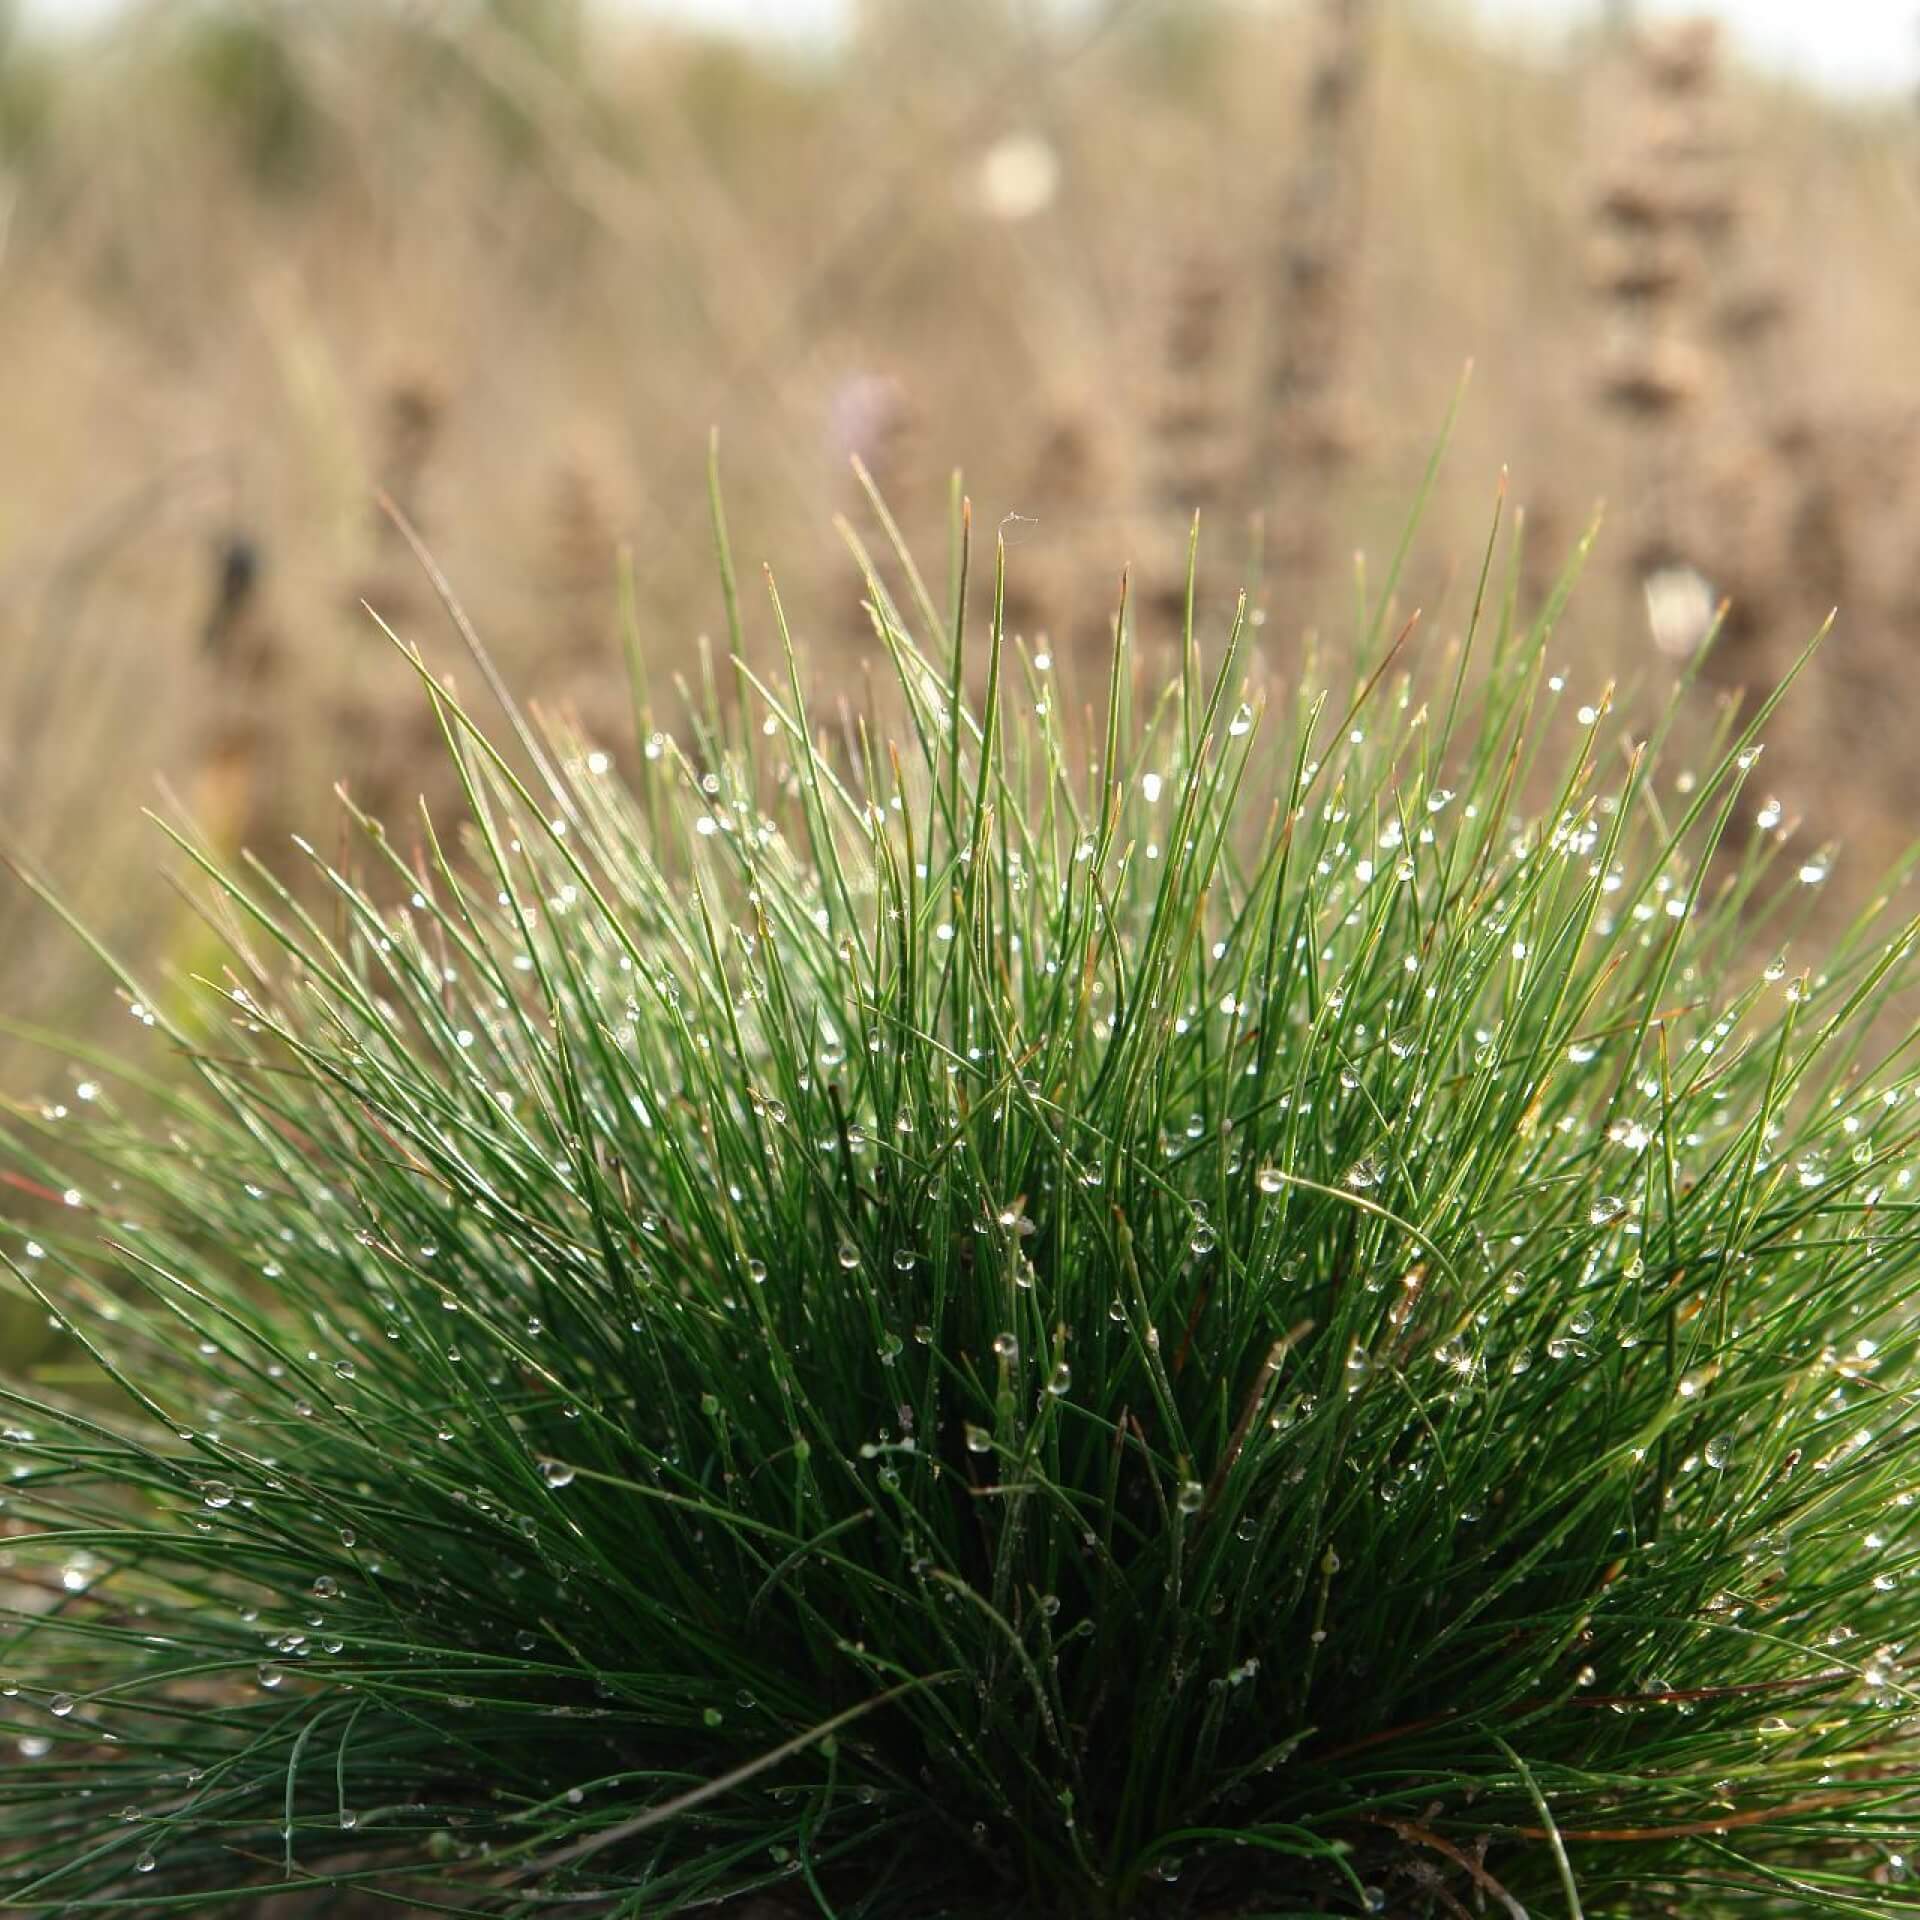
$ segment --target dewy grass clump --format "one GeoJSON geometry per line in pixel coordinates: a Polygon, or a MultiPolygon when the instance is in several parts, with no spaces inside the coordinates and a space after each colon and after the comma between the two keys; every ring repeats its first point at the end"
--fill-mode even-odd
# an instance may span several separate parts
{"type": "Polygon", "coordinates": [[[467,850],[369,832],[367,885],[327,868],[334,905],[315,915],[263,875],[203,874],[232,942],[217,1030],[124,983],[190,1055],[190,1089],[102,1070],[10,1140],[16,1180],[65,1198],[7,1240],[7,1263],[80,1344],[57,1381],[7,1392],[0,1905],[212,1912],[219,1891],[278,1884],[379,1888],[409,1911],[660,1916],[762,1892],[780,1915],[1033,1917],[1869,1914],[1902,1905],[1915,1806],[1914,1101],[1900,1047],[1876,1053],[1911,944],[1867,915],[1811,973],[1749,960],[1787,938],[1825,864],[1749,828],[1763,705],[1688,779],[1548,676],[1549,629],[1499,619],[1428,660],[1365,635],[1331,694],[1252,691],[1247,632],[1194,636],[1164,693],[1143,685],[1121,639],[1103,714],[1070,718],[1059,675],[951,588],[946,608],[894,561],[866,581],[896,716],[809,714],[798,669],[699,700],[685,737],[648,729],[637,787],[566,734],[509,761],[430,683],[472,802],[467,850]]]}

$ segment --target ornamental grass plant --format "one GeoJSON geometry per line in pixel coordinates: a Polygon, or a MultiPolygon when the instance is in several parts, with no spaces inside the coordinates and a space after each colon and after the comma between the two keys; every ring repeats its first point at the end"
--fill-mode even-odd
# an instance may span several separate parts
{"type": "Polygon", "coordinates": [[[463,820],[350,821],[352,856],[302,849],[325,900],[171,829],[226,960],[191,992],[96,950],[161,1058],[74,1056],[67,1091],[6,1121],[7,1272],[62,1330],[63,1358],[0,1393],[0,1908],[203,1915],[292,1892],[310,1913],[1074,1920],[1871,1915],[1903,1908],[1916,1801],[1915,1070],[1899,1009],[1915,933],[1895,880],[1835,935],[1808,929],[1830,860],[1789,840],[1754,777],[1775,692],[1674,765],[1675,704],[1640,729],[1557,658],[1562,588],[1523,619],[1498,531],[1455,639],[1400,627],[1389,576],[1339,644],[1299,656],[1249,620],[1187,620],[1159,685],[1122,593],[1104,685],[1004,632],[1005,553],[973,562],[963,513],[943,581],[849,533],[887,687],[820,705],[779,603],[749,621],[715,506],[730,655],[658,708],[635,651],[636,772],[569,727],[486,721],[407,650],[466,796],[463,820]]]}

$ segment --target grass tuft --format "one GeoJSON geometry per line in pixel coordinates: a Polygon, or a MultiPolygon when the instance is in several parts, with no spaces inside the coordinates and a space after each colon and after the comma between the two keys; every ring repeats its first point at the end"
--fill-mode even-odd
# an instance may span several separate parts
{"type": "MultiPolygon", "coordinates": [[[[1188,632],[1164,689],[1138,666],[1123,602],[1107,690],[1079,717],[1055,666],[1004,631],[1005,557],[968,599],[963,513],[942,601],[900,556],[861,564],[888,696],[818,714],[775,593],[776,664],[707,672],[672,731],[637,678],[638,775],[563,725],[502,750],[413,655],[468,803],[459,840],[423,821],[415,853],[365,815],[353,868],[306,849],[329,903],[180,841],[228,960],[191,998],[117,969],[126,997],[181,1057],[157,1077],[93,1062],[66,1104],[18,1111],[3,1139],[20,1218],[0,1258],[67,1336],[63,1363],[2,1387],[0,1902],[13,1912],[210,1911],[270,1887],[379,1892],[388,1911],[658,1916],[768,1893],[781,1913],[873,1920],[1262,1915],[1864,1916],[1898,1906],[1915,1812],[1915,1122],[1910,1037],[1891,1018],[1914,948],[1886,893],[1812,963],[1753,961],[1801,936],[1829,862],[1750,826],[1766,699],[1679,777],[1590,693],[1549,671],[1553,610],[1528,629],[1496,588],[1458,645],[1387,640],[1390,581],[1327,685],[1284,689],[1257,672],[1244,604],[1229,633],[1188,632]]],[[[716,509],[731,630],[744,621],[716,509]]]]}

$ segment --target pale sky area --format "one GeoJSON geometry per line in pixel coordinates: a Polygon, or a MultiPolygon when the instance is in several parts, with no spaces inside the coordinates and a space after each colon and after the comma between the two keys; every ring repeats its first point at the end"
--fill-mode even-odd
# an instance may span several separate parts
{"type": "MultiPolygon", "coordinates": [[[[1710,13],[1724,20],[1747,57],[1762,68],[1791,71],[1836,88],[1880,92],[1914,91],[1920,84],[1920,6],[1905,0],[1636,0],[1642,16],[1710,13]]],[[[602,4],[675,16],[751,33],[773,33],[802,40],[830,38],[849,9],[849,0],[601,0],[602,4]]],[[[1550,37],[1599,14],[1602,0],[1437,0],[1446,5],[1535,37],[1550,37]]],[[[118,0],[22,0],[27,20],[49,26],[88,23],[112,12],[118,0]]]]}

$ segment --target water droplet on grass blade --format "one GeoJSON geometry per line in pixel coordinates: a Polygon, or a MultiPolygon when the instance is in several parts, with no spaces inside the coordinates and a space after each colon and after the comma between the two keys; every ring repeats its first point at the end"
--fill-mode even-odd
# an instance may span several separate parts
{"type": "Polygon", "coordinates": [[[540,1462],[540,1476],[548,1488],[555,1490],[563,1489],[572,1484],[576,1476],[576,1469],[571,1465],[555,1459],[547,1459],[540,1462]]]}

